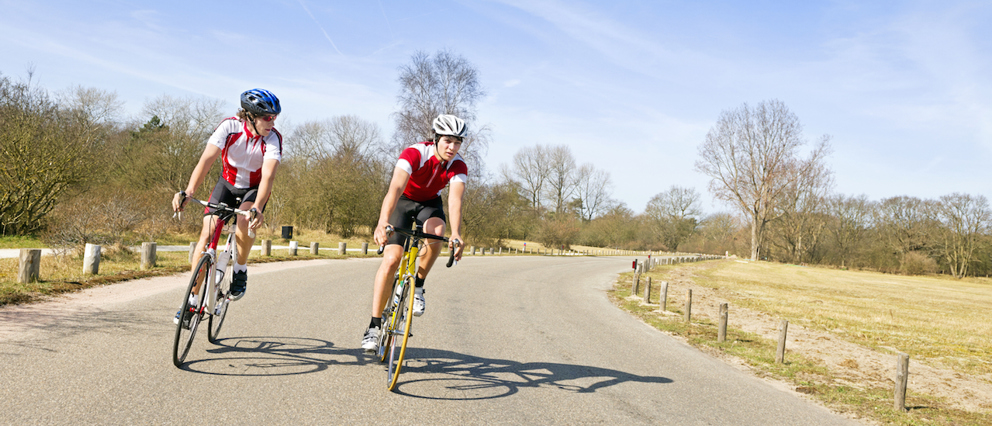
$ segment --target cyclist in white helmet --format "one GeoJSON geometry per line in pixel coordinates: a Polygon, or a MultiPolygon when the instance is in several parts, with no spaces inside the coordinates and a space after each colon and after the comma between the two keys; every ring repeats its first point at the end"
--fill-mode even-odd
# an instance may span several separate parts
{"type": "MultiPolygon", "coordinates": [[[[423,232],[444,236],[446,218],[440,194],[443,189],[450,184],[448,203],[452,242],[461,240],[462,200],[466,185],[468,172],[466,164],[458,152],[468,131],[464,121],[453,115],[440,115],[433,122],[434,140],[415,144],[403,150],[396,164],[390,184],[381,206],[380,217],[374,232],[374,239],[377,245],[385,245],[382,262],[375,277],[374,284],[371,320],[362,340],[362,348],[370,352],[375,350],[382,323],[381,315],[391,291],[390,280],[395,274],[401,260],[406,237],[398,233],[387,235],[386,225],[410,229],[414,222],[423,227],[423,232]]],[[[426,243],[415,278],[414,315],[419,316],[425,312],[424,281],[441,250],[441,241],[426,243]]],[[[461,260],[463,245],[449,243],[449,247],[454,250],[456,260],[461,260]]]]}

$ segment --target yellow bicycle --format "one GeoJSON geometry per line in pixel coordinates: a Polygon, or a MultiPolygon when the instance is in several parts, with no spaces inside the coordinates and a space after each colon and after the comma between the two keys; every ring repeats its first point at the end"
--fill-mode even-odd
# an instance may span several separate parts
{"type": "MultiPolygon", "coordinates": [[[[426,233],[418,230],[419,226],[415,224],[413,229],[396,228],[391,226],[387,226],[387,232],[398,232],[409,237],[404,246],[404,253],[394,279],[393,291],[382,314],[384,330],[380,333],[377,352],[380,362],[388,362],[387,373],[387,386],[390,391],[394,390],[401,370],[412,324],[414,304],[413,290],[416,271],[416,262],[419,252],[421,241],[426,238],[448,242],[448,238],[426,233]]],[[[454,263],[454,256],[455,250],[451,248],[449,259],[446,266],[451,267],[454,263]]],[[[456,247],[460,244],[459,240],[455,240],[456,247]]],[[[384,247],[380,247],[379,254],[381,254],[384,247]]]]}

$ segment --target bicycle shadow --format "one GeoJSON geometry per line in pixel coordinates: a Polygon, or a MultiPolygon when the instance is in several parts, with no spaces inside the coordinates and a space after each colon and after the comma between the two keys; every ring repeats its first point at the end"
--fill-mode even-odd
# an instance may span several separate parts
{"type": "Polygon", "coordinates": [[[581,365],[546,362],[520,362],[511,360],[488,358],[435,349],[409,348],[397,387],[394,391],[398,394],[417,398],[440,400],[479,400],[506,397],[517,393],[522,388],[550,387],[577,393],[593,393],[603,388],[631,382],[667,384],[674,381],[665,377],[643,376],[612,369],[581,365]]]}
{"type": "Polygon", "coordinates": [[[267,336],[224,337],[211,344],[205,341],[201,344],[211,345],[205,350],[213,357],[201,359],[188,359],[181,368],[187,371],[210,375],[239,376],[282,376],[317,373],[326,370],[332,365],[349,366],[356,366],[370,363],[361,348],[338,348],[330,341],[314,338],[267,336]]]}

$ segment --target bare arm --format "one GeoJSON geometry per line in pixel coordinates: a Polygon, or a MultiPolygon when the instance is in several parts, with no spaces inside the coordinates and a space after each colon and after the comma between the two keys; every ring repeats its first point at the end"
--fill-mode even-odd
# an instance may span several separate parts
{"type": "Polygon", "coordinates": [[[388,237],[386,234],[385,228],[388,223],[389,217],[396,206],[399,198],[406,186],[410,176],[405,170],[398,167],[395,169],[381,207],[379,220],[374,233],[374,239],[377,245],[384,245],[387,241],[388,237]]]}
{"type": "Polygon", "coordinates": [[[262,211],[270,197],[276,171],[280,161],[273,159],[268,159],[263,162],[261,180],[253,207],[257,210],[256,218],[249,225],[252,229],[256,229],[264,223],[264,218],[262,211]]]}
{"type": "MultiPolygon", "coordinates": [[[[211,166],[221,154],[221,149],[214,145],[208,143],[192,173],[188,184],[185,190],[187,197],[192,197],[196,191],[203,182],[211,166]]],[[[173,201],[174,211],[181,211],[185,205],[185,201],[180,194],[176,194],[173,201]]]]}
{"type": "MultiPolygon", "coordinates": [[[[449,223],[451,227],[451,236],[450,240],[457,240],[462,241],[461,232],[462,210],[462,204],[465,188],[466,186],[464,182],[453,182],[450,184],[449,197],[449,223]]],[[[461,260],[464,244],[460,244],[456,249],[455,256],[456,260],[461,260]]]]}

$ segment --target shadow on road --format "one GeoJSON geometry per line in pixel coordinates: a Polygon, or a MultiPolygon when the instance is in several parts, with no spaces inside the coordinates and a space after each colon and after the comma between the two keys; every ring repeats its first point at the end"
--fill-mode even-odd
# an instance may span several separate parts
{"type": "Polygon", "coordinates": [[[571,364],[544,362],[520,362],[511,360],[487,358],[441,350],[409,348],[407,358],[395,393],[418,398],[445,400],[473,400],[499,398],[515,394],[522,388],[549,387],[576,393],[591,393],[603,388],[629,382],[654,383],[664,384],[673,382],[670,378],[638,375],[611,369],[571,364]]]}
{"type": "MultiPolygon", "coordinates": [[[[409,348],[396,391],[397,394],[418,398],[442,400],[475,400],[499,398],[516,394],[522,388],[548,388],[577,393],[593,393],[603,388],[630,382],[666,384],[674,381],[664,377],[643,376],[613,369],[572,364],[547,362],[522,362],[504,359],[488,358],[437,349],[409,348]]],[[[333,343],[325,340],[308,338],[262,336],[258,337],[231,337],[218,340],[217,345],[211,345],[204,340],[200,344],[210,345],[205,351],[212,356],[202,359],[188,359],[181,369],[208,375],[249,376],[280,376],[319,373],[333,366],[382,365],[358,348],[336,348],[333,343]]]]}
{"type": "Polygon", "coordinates": [[[332,342],[320,339],[291,337],[255,336],[257,337],[232,337],[219,339],[215,344],[207,343],[205,337],[200,344],[209,345],[206,352],[214,356],[204,359],[188,359],[181,369],[189,371],[213,375],[258,376],[280,376],[313,373],[323,371],[332,365],[363,365],[371,362],[360,348],[335,348],[332,342]]]}

